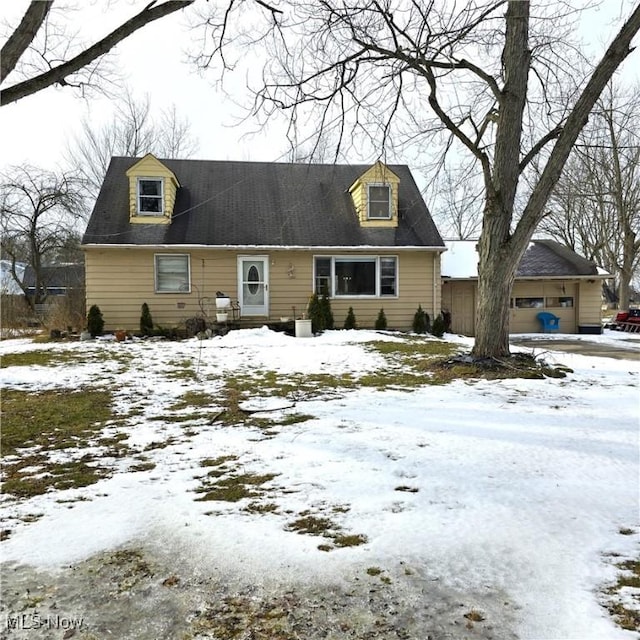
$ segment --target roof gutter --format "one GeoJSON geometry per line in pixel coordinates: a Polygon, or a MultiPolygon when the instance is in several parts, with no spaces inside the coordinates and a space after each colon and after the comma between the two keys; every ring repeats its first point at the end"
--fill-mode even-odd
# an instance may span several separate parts
{"type": "MultiPolygon", "coordinates": [[[[516,276],[515,281],[529,281],[552,280],[562,281],[577,280],[602,280],[612,278],[614,275],[607,273],[600,273],[596,274],[566,275],[551,275],[529,276],[516,276]]],[[[477,281],[479,276],[457,277],[450,277],[442,274],[441,279],[452,282],[455,281],[477,281]]]]}
{"type": "Polygon", "coordinates": [[[447,250],[444,246],[408,246],[387,245],[383,246],[371,245],[344,246],[340,245],[319,246],[315,245],[234,245],[160,244],[149,245],[133,244],[111,244],[85,243],[80,245],[82,250],[92,249],[109,250],[107,249],[170,250],[176,251],[197,249],[210,250],[255,251],[303,251],[362,251],[371,252],[372,250],[381,251],[434,251],[442,253],[447,250]]]}

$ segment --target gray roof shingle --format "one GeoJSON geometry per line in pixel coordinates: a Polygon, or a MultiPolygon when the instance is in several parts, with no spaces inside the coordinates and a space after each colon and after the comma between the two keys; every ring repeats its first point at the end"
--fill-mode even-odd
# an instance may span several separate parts
{"type": "Polygon", "coordinates": [[[253,246],[345,247],[364,246],[388,247],[401,246],[443,247],[444,245],[408,167],[404,165],[388,165],[400,179],[399,196],[399,223],[397,229],[367,228],[360,226],[348,189],[370,166],[358,165],[296,164],[253,162],[187,160],[161,160],[177,177],[180,182],[171,225],[131,224],[129,220],[129,190],[126,172],[140,158],[113,157],[83,238],[83,244],[253,246]]]}
{"type": "Polygon", "coordinates": [[[530,244],[521,261],[515,277],[568,276],[579,276],[598,275],[597,266],[592,262],[582,257],[567,247],[553,240],[537,239],[530,244]]]}

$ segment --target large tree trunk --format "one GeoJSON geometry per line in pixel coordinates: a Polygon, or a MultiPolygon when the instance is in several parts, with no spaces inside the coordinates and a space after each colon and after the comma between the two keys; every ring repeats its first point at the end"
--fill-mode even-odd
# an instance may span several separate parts
{"type": "Polygon", "coordinates": [[[625,237],[623,245],[623,258],[621,267],[619,271],[619,290],[618,305],[621,310],[628,310],[630,305],[631,291],[631,281],[633,277],[633,270],[635,255],[635,243],[633,237],[625,237]]]}
{"type": "Polygon", "coordinates": [[[479,242],[478,289],[475,341],[472,353],[476,358],[509,356],[509,306],[511,290],[520,257],[517,247],[514,247],[510,232],[516,194],[520,172],[520,153],[523,112],[526,104],[530,54],[528,47],[529,2],[510,2],[506,16],[505,45],[503,55],[505,80],[500,100],[499,119],[497,127],[493,176],[485,175],[486,197],[482,231],[479,242]]]}
{"type": "Polygon", "coordinates": [[[631,51],[631,41],[640,28],[640,5],[637,6],[604,55],[576,102],[559,132],[555,145],[512,233],[514,202],[519,176],[524,168],[520,157],[520,139],[522,112],[526,102],[527,77],[529,72],[528,53],[528,2],[511,0],[506,15],[506,29],[503,56],[505,82],[501,95],[497,127],[493,175],[489,178],[485,172],[486,202],[482,232],[479,244],[479,277],[476,322],[476,338],[472,354],[478,358],[509,356],[509,306],[512,286],[519,263],[537,226],[543,217],[545,207],[551,193],[558,181],[571,150],[588,119],[589,114],[610,79],[620,64],[631,51]]]}
{"type": "Polygon", "coordinates": [[[478,245],[479,260],[478,269],[479,273],[475,324],[475,339],[472,355],[478,358],[509,356],[509,320],[511,291],[521,255],[513,244],[510,235],[510,216],[503,212],[501,198],[491,195],[486,204],[483,219],[483,228],[478,245]]]}

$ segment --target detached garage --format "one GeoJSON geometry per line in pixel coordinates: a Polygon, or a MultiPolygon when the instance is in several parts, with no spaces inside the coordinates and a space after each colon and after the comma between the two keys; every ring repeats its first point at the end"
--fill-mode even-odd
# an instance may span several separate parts
{"type": "MultiPolygon", "coordinates": [[[[559,333],[601,333],[602,280],[611,277],[596,265],[556,242],[551,240],[532,240],[519,266],[511,297],[510,333],[531,333],[542,332],[542,326],[536,315],[541,312],[548,312],[559,318],[559,333]]],[[[442,308],[451,314],[451,332],[469,336],[474,336],[477,285],[477,262],[476,241],[445,241],[447,250],[442,256],[441,268],[442,280],[442,308]]]]}

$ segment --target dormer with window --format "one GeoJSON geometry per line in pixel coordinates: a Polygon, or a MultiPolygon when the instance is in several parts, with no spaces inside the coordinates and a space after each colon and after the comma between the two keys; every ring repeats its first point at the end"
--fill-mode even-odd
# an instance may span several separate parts
{"type": "Polygon", "coordinates": [[[349,189],[358,217],[361,227],[396,227],[398,223],[398,191],[400,179],[388,167],[379,161],[358,178],[349,189]]]}
{"type": "Polygon", "coordinates": [[[179,183],[175,174],[151,154],[147,154],[125,173],[129,179],[130,209],[130,222],[148,224],[170,224],[179,183]]]}

